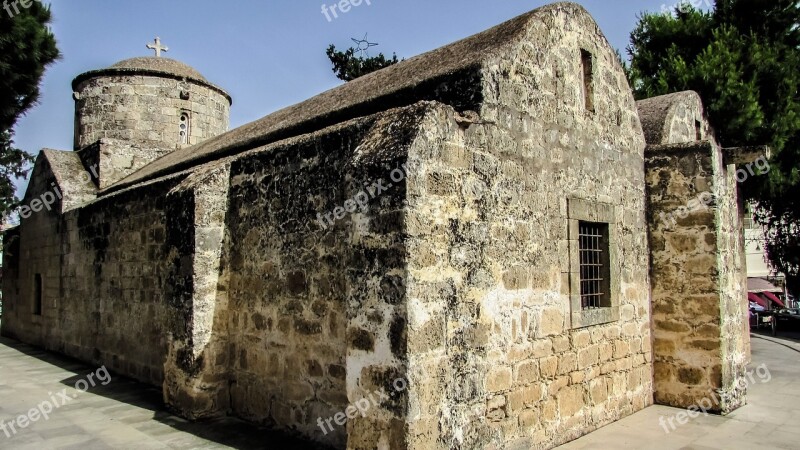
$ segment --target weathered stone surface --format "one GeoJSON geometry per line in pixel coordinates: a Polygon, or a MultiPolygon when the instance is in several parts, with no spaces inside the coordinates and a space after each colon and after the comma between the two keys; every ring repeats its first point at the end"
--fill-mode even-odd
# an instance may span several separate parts
{"type": "MultiPolygon", "coordinates": [[[[558,3],[535,11],[479,35],[365,77],[202,144],[176,150],[170,130],[177,110],[197,100],[193,144],[227,128],[227,97],[190,72],[188,91],[172,76],[91,76],[80,78],[78,140],[104,139],[70,157],[47,151],[36,165],[27,202],[60,185],[68,194],[58,207],[27,219],[5,235],[3,332],[163,387],[166,402],[190,419],[227,414],[293,431],[339,449],[551,448],[652,404],[654,389],[658,401],[684,406],[708,387],[722,387],[740,402],[743,394],[733,387],[744,356],[741,333],[734,187],[710,145],[686,144],[677,149],[647,148],[639,113],[617,57],[590,16],[576,4],[558,3]],[[611,306],[582,307],[577,232],[580,220],[607,223],[611,306]],[[672,232],[653,218],[707,188],[719,193],[715,211],[681,211],[672,232]],[[43,315],[31,315],[34,275],[43,277],[43,315]],[[122,108],[130,95],[162,106],[147,114],[122,108]],[[101,166],[83,186],[67,180],[94,164],[101,166]],[[115,122],[96,104],[110,100],[115,122]],[[319,419],[333,424],[327,433],[320,430],[319,419]]],[[[695,109],[666,109],[657,136],[691,138],[695,109]]]]}
{"type": "MultiPolygon", "coordinates": [[[[187,77],[188,66],[166,58],[147,57],[121,62],[110,68],[86,73],[76,78],[73,84],[76,100],[76,123],[75,150],[80,150],[104,138],[135,142],[144,147],[171,151],[198,143],[227,131],[231,101],[227,93],[207,81],[195,72],[187,77]],[[189,113],[190,119],[185,142],[179,137],[181,112],[189,113]],[[172,61],[175,67],[154,68],[154,64],[172,61]]],[[[134,154],[115,152],[112,158],[116,158],[122,164],[134,154]]],[[[107,184],[110,185],[145,165],[141,164],[107,184]]]]}
{"type": "MultiPolygon", "coordinates": [[[[414,304],[414,315],[436,318],[443,307],[448,326],[448,346],[413,360],[421,369],[428,366],[423,362],[447,360],[445,380],[455,380],[478,372],[486,382],[476,389],[459,389],[450,381],[416,401],[436,405],[414,420],[440,423],[440,433],[422,435],[414,441],[419,448],[451,448],[454,442],[462,448],[501,448],[518,441],[546,448],[566,441],[567,430],[601,426],[652,402],[650,378],[637,378],[639,384],[630,390],[625,376],[624,388],[603,398],[598,387],[594,397],[609,414],[591,420],[589,382],[600,375],[602,364],[608,362],[606,374],[625,374],[638,369],[651,370],[640,341],[649,337],[649,323],[646,227],[643,196],[643,142],[632,100],[616,97],[625,82],[606,49],[593,47],[598,63],[613,75],[594,86],[604,100],[596,103],[597,115],[588,116],[579,97],[563,108],[555,106],[533,86],[549,86],[558,95],[579,84],[580,43],[595,27],[574,24],[568,31],[541,26],[532,32],[537,43],[520,45],[509,59],[499,58],[488,76],[499,84],[478,112],[483,122],[464,129],[452,123],[452,115],[443,112],[431,117],[435,131],[424,135],[408,157],[415,168],[408,179],[410,224],[414,224],[412,249],[425,249],[426,255],[443,255],[436,261],[409,258],[408,296],[427,300],[414,304]],[[564,273],[570,270],[564,250],[569,248],[567,199],[572,195],[586,199],[592,214],[608,214],[618,227],[619,263],[624,285],[618,286],[622,319],[587,329],[570,330],[570,294],[575,292],[564,273]],[[430,173],[441,179],[444,172],[452,175],[456,185],[481,186],[481,190],[443,192],[431,183],[430,173]],[[426,286],[432,283],[455,285],[444,303],[430,303],[426,286]],[[620,347],[616,359],[607,335],[619,337],[624,327],[626,340],[640,338],[635,350],[620,347]],[[454,145],[472,155],[472,166],[449,163],[454,145]],[[479,346],[472,345],[474,330],[489,330],[488,338],[479,346]],[[564,46],[563,58],[547,59],[545,48],[564,46]],[[503,408],[493,403],[484,413],[488,400],[505,397],[503,408]],[[617,121],[611,110],[620,111],[631,120],[617,121]],[[600,135],[613,136],[613,142],[601,143],[600,135]],[[532,410],[541,415],[538,421],[531,422],[532,410]],[[528,65],[526,58],[538,59],[539,63],[528,65]],[[528,92],[527,101],[517,95],[528,92]],[[621,180],[609,186],[607,179],[621,180]],[[600,203],[614,206],[600,209],[600,203]]],[[[558,13],[549,18],[554,26],[574,20],[558,13]]],[[[410,322],[410,334],[424,330],[410,322]]],[[[423,373],[418,380],[431,380],[423,373]]]]}
{"type": "Polygon", "coordinates": [[[726,413],[744,404],[744,384],[740,382],[749,352],[747,345],[747,303],[745,291],[743,236],[735,174],[724,162],[724,157],[705,119],[699,97],[693,93],[681,93],[646,100],[638,103],[649,145],[646,151],[649,239],[652,255],[653,349],[655,365],[655,397],[657,402],[684,408],[700,404],[719,388],[721,398],[711,398],[719,412],[726,413]]]}

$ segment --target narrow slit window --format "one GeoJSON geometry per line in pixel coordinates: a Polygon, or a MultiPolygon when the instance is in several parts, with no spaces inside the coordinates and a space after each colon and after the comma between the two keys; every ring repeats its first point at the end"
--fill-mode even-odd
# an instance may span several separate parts
{"type": "Polygon", "coordinates": [[[696,136],[696,140],[700,142],[703,138],[702,127],[702,122],[700,121],[695,121],[696,136]]]}
{"type": "Polygon", "coordinates": [[[581,305],[583,309],[593,309],[610,307],[610,264],[609,251],[608,224],[586,222],[580,221],[579,226],[580,281],[581,305]]]}
{"type": "Polygon", "coordinates": [[[179,140],[180,144],[188,144],[189,141],[191,122],[190,114],[186,111],[182,112],[180,117],[179,132],[179,140]]]}
{"type": "Polygon", "coordinates": [[[592,53],[581,48],[581,52],[583,83],[583,90],[585,106],[585,109],[590,112],[595,112],[594,99],[594,59],[592,53]]]}
{"type": "Polygon", "coordinates": [[[43,292],[43,287],[42,278],[41,274],[35,274],[34,279],[34,297],[33,314],[38,316],[42,316],[43,292]]]}

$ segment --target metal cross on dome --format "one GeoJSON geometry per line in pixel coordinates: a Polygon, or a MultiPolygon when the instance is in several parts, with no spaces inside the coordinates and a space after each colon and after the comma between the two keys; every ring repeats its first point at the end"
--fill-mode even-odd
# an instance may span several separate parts
{"type": "Polygon", "coordinates": [[[156,37],[154,43],[152,44],[147,44],[147,48],[155,51],[155,56],[157,57],[161,57],[161,51],[165,52],[170,51],[168,47],[162,45],[159,37],[156,37]]]}
{"type": "Polygon", "coordinates": [[[356,50],[361,53],[362,58],[366,53],[368,57],[368,49],[371,47],[378,46],[378,43],[370,43],[367,39],[367,33],[361,41],[354,38],[350,39],[357,44],[356,50]]]}

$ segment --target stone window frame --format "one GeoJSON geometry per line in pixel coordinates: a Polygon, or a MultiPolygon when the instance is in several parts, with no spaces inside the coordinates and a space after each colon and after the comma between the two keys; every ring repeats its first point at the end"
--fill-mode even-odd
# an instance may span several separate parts
{"type": "Polygon", "coordinates": [[[567,198],[567,205],[569,264],[569,292],[571,328],[575,329],[615,322],[619,320],[620,288],[621,269],[618,263],[618,239],[616,219],[616,205],[575,198],[567,198]],[[583,309],[581,298],[579,241],[579,225],[581,221],[586,222],[603,223],[608,225],[608,239],[610,284],[609,297],[610,307],[587,309],[583,309]]]}
{"type": "Polygon", "coordinates": [[[192,120],[192,116],[191,111],[185,109],[181,109],[179,115],[179,145],[190,145],[191,134],[192,120]],[[183,125],[185,125],[185,129],[180,128],[183,125]],[[184,116],[187,120],[183,121],[184,116]]]}

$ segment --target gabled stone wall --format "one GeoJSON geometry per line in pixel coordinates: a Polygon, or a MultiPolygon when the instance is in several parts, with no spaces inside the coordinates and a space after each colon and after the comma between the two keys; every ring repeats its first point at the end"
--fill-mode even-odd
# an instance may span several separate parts
{"type": "Polygon", "coordinates": [[[408,448],[550,448],[641,409],[652,402],[647,260],[643,157],[644,143],[632,96],[614,54],[589,16],[567,8],[554,8],[531,22],[526,39],[484,66],[483,76],[485,104],[473,117],[443,107],[430,114],[410,157],[408,232],[410,238],[408,275],[410,384],[408,448]],[[617,287],[618,304],[609,321],[584,328],[575,325],[571,298],[580,293],[577,281],[570,278],[570,199],[585,203],[588,216],[602,209],[611,211],[613,263],[619,276],[617,287]],[[594,54],[594,111],[586,111],[582,88],[581,49],[594,54]]]}
{"type": "Polygon", "coordinates": [[[646,152],[649,236],[651,251],[651,269],[655,373],[655,400],[659,403],[686,408],[693,406],[725,414],[745,404],[744,369],[749,359],[749,330],[747,311],[743,232],[735,165],[720,148],[704,115],[701,99],[696,92],[680,92],[637,102],[649,145],[646,152]]]}

